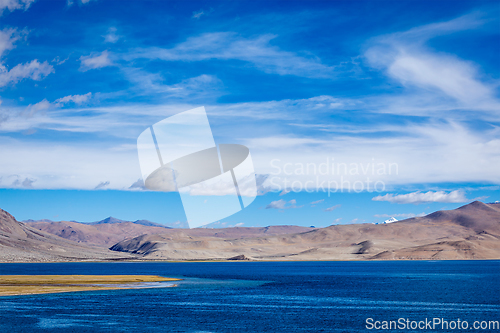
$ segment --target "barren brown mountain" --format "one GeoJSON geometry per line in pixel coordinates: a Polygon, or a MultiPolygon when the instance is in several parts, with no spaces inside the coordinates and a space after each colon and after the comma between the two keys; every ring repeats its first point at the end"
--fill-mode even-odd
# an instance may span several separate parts
{"type": "Polygon", "coordinates": [[[47,220],[33,221],[29,221],[28,225],[34,228],[75,242],[100,246],[107,248],[123,240],[139,236],[145,234],[156,234],[163,233],[169,229],[158,224],[147,221],[136,221],[134,222],[124,221],[110,217],[102,221],[91,223],[82,223],[71,221],[64,221],[56,222],[47,220]]]}
{"type": "Polygon", "coordinates": [[[56,222],[48,220],[40,220],[38,221],[28,220],[28,225],[39,230],[70,240],[80,243],[89,244],[108,248],[113,245],[124,240],[144,235],[153,235],[160,234],[175,239],[186,239],[186,237],[206,237],[229,238],[243,238],[269,235],[292,234],[311,230],[312,228],[296,226],[275,226],[260,228],[248,228],[240,227],[220,229],[175,229],[164,227],[159,224],[143,220],[132,222],[120,220],[110,217],[102,221],[91,223],[83,223],[72,221],[64,221],[56,222]]]}
{"type": "Polygon", "coordinates": [[[292,226],[274,226],[261,228],[191,229],[171,229],[132,222],[119,222],[109,219],[94,224],[43,221],[29,224],[19,222],[7,212],[0,210],[0,261],[8,262],[96,260],[142,259],[147,260],[211,260],[215,259],[246,260],[355,260],[378,259],[390,260],[397,259],[500,259],[500,204],[488,204],[474,202],[454,210],[436,212],[429,215],[388,224],[375,225],[371,224],[338,225],[325,228],[311,228],[292,226]],[[111,247],[112,251],[102,248],[119,237],[123,240],[111,247]],[[67,239],[31,227],[31,225],[42,226],[45,230],[59,234],[67,239]],[[138,233],[150,232],[152,230],[158,234],[144,234],[128,239],[123,239],[138,233]]]}
{"type": "Polygon", "coordinates": [[[139,254],[146,259],[161,259],[182,260],[239,258],[261,260],[345,260],[368,259],[500,259],[500,204],[485,204],[477,201],[454,210],[436,212],[424,217],[414,218],[394,223],[377,225],[369,224],[338,225],[291,234],[272,234],[260,235],[249,232],[245,238],[236,230],[245,228],[217,229],[217,231],[208,229],[172,230],[162,234],[141,236],[121,242],[111,247],[112,250],[139,254]]]}
{"type": "Polygon", "coordinates": [[[59,261],[92,260],[116,260],[118,259],[133,258],[133,256],[123,253],[113,252],[103,248],[82,245],[36,229],[22,222],[18,222],[12,215],[0,209],[0,262],[30,262],[59,261]]]}

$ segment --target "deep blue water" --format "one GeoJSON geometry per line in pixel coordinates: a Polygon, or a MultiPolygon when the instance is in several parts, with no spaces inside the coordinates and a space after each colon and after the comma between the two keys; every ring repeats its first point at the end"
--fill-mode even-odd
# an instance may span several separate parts
{"type": "MultiPolygon", "coordinates": [[[[435,318],[442,318],[447,321],[466,320],[470,327],[474,321],[500,320],[500,261],[393,261],[389,262],[277,262],[165,263],[63,263],[37,264],[0,264],[0,274],[150,274],[184,278],[179,287],[69,293],[4,297],[0,297],[0,332],[369,332],[365,325],[368,317],[381,321],[401,318],[418,321],[435,318]]],[[[455,332],[459,330],[409,330],[401,332],[455,332]]]]}

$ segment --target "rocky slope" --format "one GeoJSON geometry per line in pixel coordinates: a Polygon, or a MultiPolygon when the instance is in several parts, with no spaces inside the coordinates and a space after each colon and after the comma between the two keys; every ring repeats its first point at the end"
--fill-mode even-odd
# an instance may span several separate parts
{"type": "Polygon", "coordinates": [[[145,220],[140,220],[132,222],[120,220],[112,217],[100,221],[91,223],[83,223],[72,221],[64,221],[56,222],[48,220],[43,220],[35,221],[31,220],[27,221],[28,225],[34,228],[75,242],[94,245],[108,248],[112,245],[123,240],[139,236],[145,234],[156,234],[163,233],[170,228],[161,225],[156,223],[145,220]]]}
{"type": "Polygon", "coordinates": [[[0,209],[0,262],[36,262],[59,261],[94,260],[111,260],[130,259],[135,257],[129,254],[113,252],[106,249],[82,245],[33,228],[23,222],[19,222],[10,214],[0,209]]]}
{"type": "Polygon", "coordinates": [[[153,235],[144,235],[120,242],[110,248],[111,250],[142,255],[146,259],[192,260],[203,259],[224,259],[238,257],[260,260],[342,260],[369,259],[500,259],[500,204],[485,204],[477,201],[452,211],[441,211],[425,216],[382,225],[365,224],[339,225],[288,234],[269,233],[264,235],[248,231],[245,238],[233,228],[213,230],[207,233],[204,229],[183,230],[153,235]]]}

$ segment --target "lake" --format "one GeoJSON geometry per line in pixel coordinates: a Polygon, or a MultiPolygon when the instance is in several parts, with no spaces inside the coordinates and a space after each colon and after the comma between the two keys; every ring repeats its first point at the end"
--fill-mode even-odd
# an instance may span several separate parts
{"type": "Polygon", "coordinates": [[[432,330],[411,330],[412,323],[437,318],[449,322],[466,321],[469,328],[476,322],[500,321],[500,261],[367,261],[363,262],[194,262],[178,263],[156,262],[0,264],[0,274],[142,274],[184,278],[177,287],[83,292],[2,297],[0,301],[0,332],[350,332],[377,331],[367,329],[367,319],[372,318],[371,325],[379,320],[379,328],[386,321],[396,321],[401,318],[411,328],[391,332],[420,332],[425,331],[454,332],[458,330],[439,325],[432,330]]]}

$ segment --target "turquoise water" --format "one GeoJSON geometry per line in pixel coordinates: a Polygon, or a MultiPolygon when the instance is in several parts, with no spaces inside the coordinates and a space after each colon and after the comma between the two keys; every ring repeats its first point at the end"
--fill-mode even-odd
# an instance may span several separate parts
{"type": "MultiPolygon", "coordinates": [[[[500,320],[500,261],[434,261],[426,262],[406,261],[402,262],[286,262],[280,263],[262,262],[180,263],[68,263],[46,264],[0,264],[0,274],[149,274],[184,278],[175,288],[155,288],[4,297],[0,298],[0,332],[370,332],[366,327],[367,318],[382,321],[403,318],[412,321],[439,318],[450,321],[466,320],[470,326],[475,321],[500,320]]],[[[410,330],[400,332],[456,332],[457,330],[410,330]]]]}

